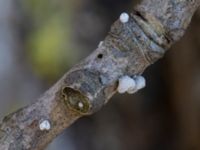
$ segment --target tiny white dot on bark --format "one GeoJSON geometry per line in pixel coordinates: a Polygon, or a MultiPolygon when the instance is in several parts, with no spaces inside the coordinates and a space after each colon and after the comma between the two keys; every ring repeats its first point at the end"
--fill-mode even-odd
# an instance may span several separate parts
{"type": "Polygon", "coordinates": [[[39,127],[41,131],[46,130],[50,130],[51,126],[49,121],[48,120],[44,120],[39,123],[39,127]]]}
{"type": "Polygon", "coordinates": [[[128,14],[124,12],[124,14],[123,12],[120,16],[120,21],[123,23],[127,23],[129,20],[129,15],[128,14]]]}
{"type": "Polygon", "coordinates": [[[79,108],[83,108],[84,106],[82,102],[79,102],[78,105],[79,108]]]}

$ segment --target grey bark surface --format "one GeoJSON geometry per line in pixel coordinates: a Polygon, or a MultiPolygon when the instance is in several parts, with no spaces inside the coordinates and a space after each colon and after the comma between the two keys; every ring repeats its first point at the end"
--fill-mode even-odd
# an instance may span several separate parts
{"type": "Polygon", "coordinates": [[[135,7],[133,12],[130,13],[130,17],[128,23],[123,23],[118,19],[112,26],[108,35],[100,46],[90,55],[80,63],[75,66],[70,70],[53,86],[42,95],[36,102],[9,115],[4,118],[0,127],[0,150],[42,150],[59,134],[79,118],[83,116],[90,115],[102,108],[108,101],[116,91],[118,80],[121,76],[126,75],[132,76],[142,74],[145,69],[159,59],[162,58],[167,49],[182,37],[191,20],[194,13],[200,4],[200,0],[143,0],[140,4],[135,7]],[[40,130],[39,125],[44,120],[48,120],[51,125],[51,130],[40,130]],[[77,106],[81,102],[84,106],[82,107],[77,106]]]}

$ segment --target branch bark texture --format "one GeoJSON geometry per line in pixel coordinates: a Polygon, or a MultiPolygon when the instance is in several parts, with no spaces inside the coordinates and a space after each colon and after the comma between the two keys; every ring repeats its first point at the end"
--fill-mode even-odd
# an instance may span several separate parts
{"type": "Polygon", "coordinates": [[[142,74],[145,69],[159,59],[163,57],[164,53],[177,41],[182,37],[191,20],[194,13],[200,4],[200,0],[143,0],[130,14],[129,22],[124,23],[118,20],[113,24],[110,31],[105,39],[93,53],[80,63],[75,66],[65,74],[62,78],[34,103],[9,115],[4,118],[0,127],[0,150],[41,150],[45,148],[47,144],[51,142],[55,137],[79,118],[86,115],[90,115],[99,110],[102,106],[106,104],[113,94],[115,94],[119,78],[124,75],[134,76],[142,74]],[[44,120],[48,120],[51,127],[49,130],[42,130],[38,127],[44,120]]]}

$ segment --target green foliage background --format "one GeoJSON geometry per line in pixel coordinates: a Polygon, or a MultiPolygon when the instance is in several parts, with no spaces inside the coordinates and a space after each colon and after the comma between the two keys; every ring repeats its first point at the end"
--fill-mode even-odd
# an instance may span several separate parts
{"type": "Polygon", "coordinates": [[[26,1],[28,0],[22,0],[23,6],[27,14],[27,16],[31,22],[31,25],[26,42],[26,46],[28,51],[28,55],[33,68],[33,71],[42,78],[49,81],[54,80],[61,74],[68,69],[68,67],[72,65],[79,57],[79,53],[77,49],[74,45],[72,38],[73,34],[71,30],[72,26],[71,20],[73,16],[73,10],[74,2],[70,1],[66,1],[58,0],[60,1],[50,0],[32,0],[26,1]]]}

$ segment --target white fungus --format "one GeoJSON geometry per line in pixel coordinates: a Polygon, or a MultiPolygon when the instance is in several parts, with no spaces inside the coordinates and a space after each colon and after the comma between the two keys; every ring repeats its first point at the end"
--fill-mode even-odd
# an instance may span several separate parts
{"type": "Polygon", "coordinates": [[[128,92],[126,93],[132,94],[145,87],[146,86],[146,82],[144,77],[140,76],[136,76],[133,78],[132,78],[128,76],[124,76],[119,79],[119,83],[118,86],[117,91],[122,94],[123,93],[128,92]]]}
{"type": "Polygon", "coordinates": [[[144,77],[142,76],[136,76],[132,79],[134,79],[136,84],[135,89],[131,89],[127,91],[130,95],[131,94],[135,93],[139,90],[145,87],[146,86],[146,82],[144,77]]]}
{"type": "Polygon", "coordinates": [[[98,48],[102,47],[103,43],[103,41],[100,41],[98,47],[98,48]]]}
{"type": "Polygon", "coordinates": [[[127,90],[128,95],[129,94],[133,94],[137,92],[138,90],[136,86],[134,87],[136,88],[127,90]]]}
{"type": "Polygon", "coordinates": [[[51,126],[49,121],[48,120],[44,120],[40,122],[39,126],[40,130],[44,131],[45,130],[50,130],[51,126]]]}
{"type": "Polygon", "coordinates": [[[139,90],[145,87],[146,85],[146,81],[144,77],[142,76],[136,76],[135,78],[136,86],[137,90],[139,90]]]}
{"type": "Polygon", "coordinates": [[[134,80],[128,76],[124,76],[119,79],[119,84],[117,90],[118,92],[122,94],[123,93],[127,92],[129,90],[135,89],[135,85],[136,86],[135,80],[134,80]]]}
{"type": "Polygon", "coordinates": [[[123,23],[127,23],[129,20],[129,15],[128,14],[124,12],[124,14],[123,12],[120,16],[120,21],[123,23]]]}
{"type": "Polygon", "coordinates": [[[82,109],[84,106],[82,102],[79,102],[78,105],[78,107],[82,109]]]}

